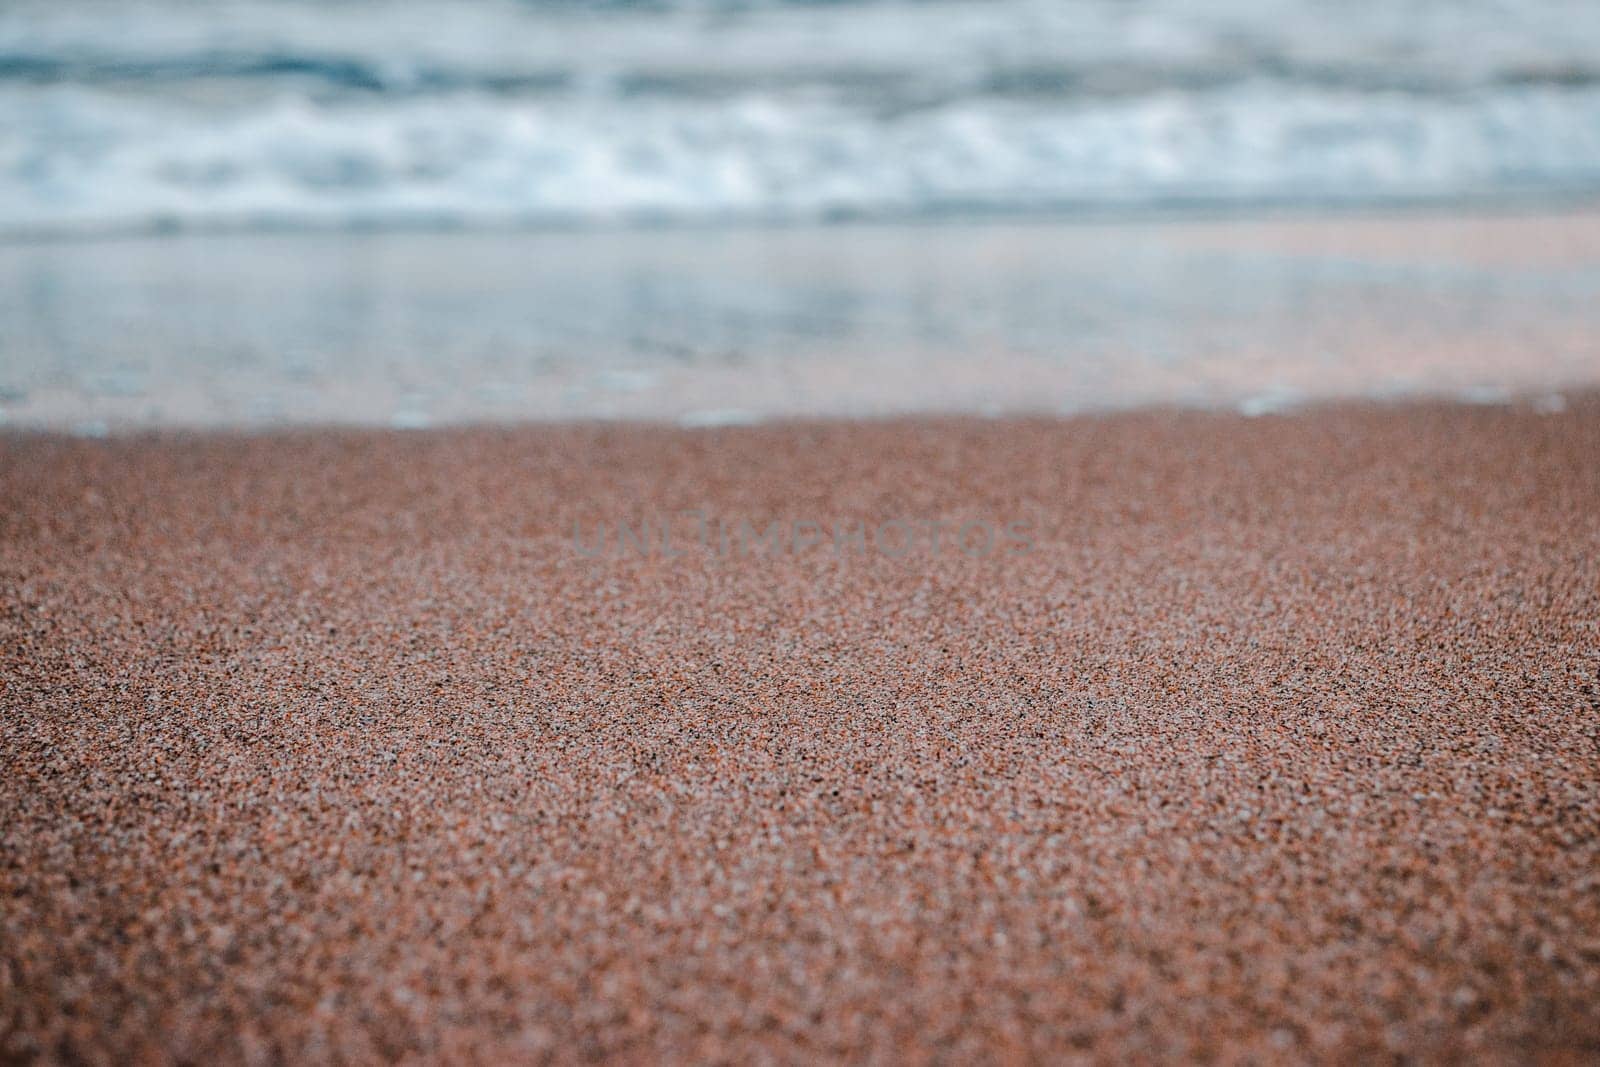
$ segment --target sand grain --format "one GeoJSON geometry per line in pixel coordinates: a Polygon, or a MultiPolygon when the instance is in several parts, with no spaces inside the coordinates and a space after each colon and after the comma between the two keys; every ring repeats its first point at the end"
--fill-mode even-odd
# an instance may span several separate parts
{"type": "Polygon", "coordinates": [[[1600,1057],[1600,400],[1585,398],[1556,415],[1506,408],[1350,408],[1258,420],[1194,414],[1049,421],[786,425],[698,432],[626,427],[132,439],[0,438],[0,1020],[6,1055],[106,1061],[518,1058],[658,1060],[1297,1057],[1600,1057]],[[825,551],[763,558],[582,559],[570,525],[696,508],[733,518],[1028,520],[1037,548],[1024,556],[837,557],[825,551]]]}

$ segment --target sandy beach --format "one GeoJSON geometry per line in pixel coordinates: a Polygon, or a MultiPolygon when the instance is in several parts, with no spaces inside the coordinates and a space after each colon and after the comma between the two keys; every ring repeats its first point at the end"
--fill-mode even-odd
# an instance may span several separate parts
{"type": "Polygon", "coordinates": [[[625,423],[428,431],[300,430],[250,435],[0,436],[0,1055],[59,1061],[593,1060],[652,1062],[1300,1060],[1584,1061],[1600,1052],[1600,396],[1553,405],[1350,405],[1257,419],[1182,411],[1034,420],[918,419],[687,430],[625,423]],[[757,546],[682,535],[691,510],[713,530],[779,529],[757,546]],[[680,535],[668,544],[598,540],[620,523],[680,535]],[[887,522],[908,523],[908,538],[876,542],[887,522]]]}

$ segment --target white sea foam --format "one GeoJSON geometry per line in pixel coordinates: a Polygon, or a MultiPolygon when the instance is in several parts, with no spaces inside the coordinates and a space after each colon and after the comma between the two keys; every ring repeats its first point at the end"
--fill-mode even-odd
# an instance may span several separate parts
{"type": "Polygon", "coordinates": [[[1275,202],[1363,202],[1582,192],[1600,190],[1600,21],[1586,5],[1549,0],[1507,8],[1469,0],[1398,13],[1392,4],[1315,5],[1308,0],[1250,0],[1052,3],[678,4],[644,7],[458,2],[244,0],[216,5],[143,0],[120,5],[16,0],[0,13],[0,233],[160,226],[571,223],[928,215],[1058,208],[1275,202]]]}
{"type": "Polygon", "coordinates": [[[1358,202],[1584,190],[1600,187],[1600,89],[1521,88],[1455,98],[1415,98],[1297,90],[1262,83],[1210,92],[1047,107],[1011,100],[964,100],[890,120],[832,105],[752,96],[713,103],[638,100],[597,105],[499,99],[479,94],[325,106],[289,96],[259,108],[198,116],[166,101],[130,100],[90,89],[13,93],[0,100],[0,124],[13,132],[0,153],[0,229],[11,231],[175,224],[571,223],[651,220],[808,219],[841,215],[903,215],[1062,207],[1310,201],[1358,202]]]}

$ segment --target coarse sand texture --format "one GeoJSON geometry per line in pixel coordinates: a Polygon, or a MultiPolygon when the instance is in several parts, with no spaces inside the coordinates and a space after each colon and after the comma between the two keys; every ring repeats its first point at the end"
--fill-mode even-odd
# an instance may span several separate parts
{"type": "Polygon", "coordinates": [[[1520,407],[1350,406],[1270,418],[1164,412],[1057,420],[798,423],[702,431],[626,426],[110,438],[0,435],[0,1051],[7,1059],[308,1063],[338,1060],[727,1062],[1280,1059],[1579,1062],[1600,1059],[1600,398],[1551,413],[1520,407]],[[584,556],[573,532],[693,510],[734,523],[1025,522],[1031,551],[721,551],[713,544],[584,556]]]}

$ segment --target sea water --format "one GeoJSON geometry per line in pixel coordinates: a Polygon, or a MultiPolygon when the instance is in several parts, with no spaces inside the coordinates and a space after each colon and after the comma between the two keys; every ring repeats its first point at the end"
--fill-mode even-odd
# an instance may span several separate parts
{"type": "Polygon", "coordinates": [[[0,8],[0,234],[231,225],[305,227],[823,219],[1177,205],[1368,203],[1590,192],[1600,186],[1600,14],[1588,0],[1349,0],[1007,0],[839,2],[663,0],[653,3],[543,3],[526,0],[10,0],[0,8]]]}
{"type": "Polygon", "coordinates": [[[0,419],[26,427],[363,421],[405,426],[499,418],[664,417],[702,424],[786,414],[1054,411],[1144,402],[1222,402],[1268,412],[1303,397],[1431,392],[1487,397],[1589,384],[1600,377],[1592,310],[1600,256],[1592,214],[1549,219],[1600,194],[1600,13],[1588,2],[1221,0],[1089,0],[533,2],[529,0],[11,0],[0,8],[0,419]],[[1363,219],[1347,227],[1249,222],[1282,214],[1363,219]],[[1560,241],[1561,255],[1516,253],[1560,241]]]}

